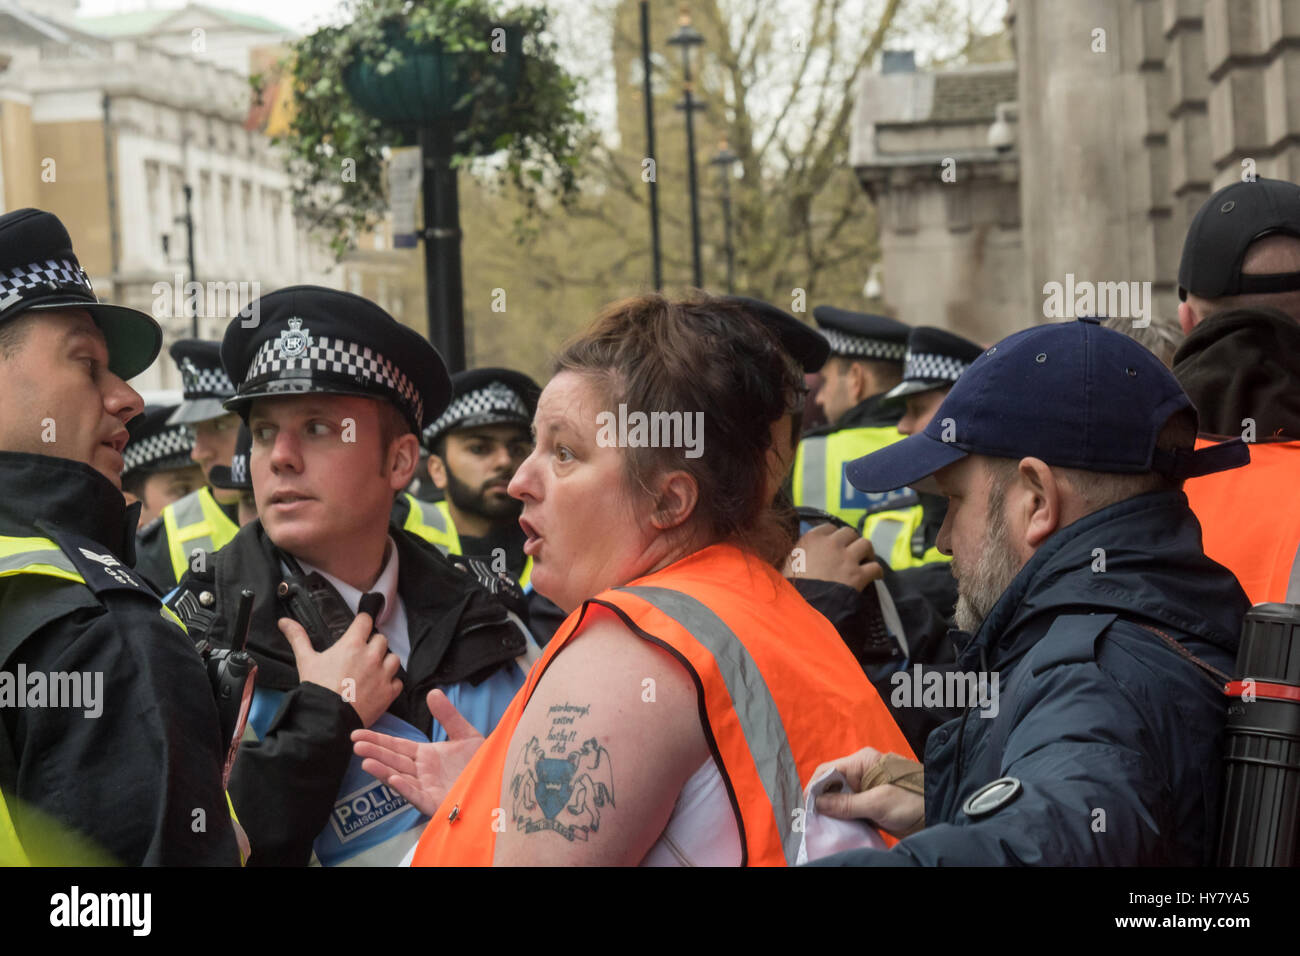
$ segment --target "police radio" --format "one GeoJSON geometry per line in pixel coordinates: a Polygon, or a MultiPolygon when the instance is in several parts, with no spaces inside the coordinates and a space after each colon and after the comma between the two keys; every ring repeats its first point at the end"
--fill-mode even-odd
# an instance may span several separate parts
{"type": "Polygon", "coordinates": [[[227,742],[228,748],[223,768],[222,785],[226,787],[245,728],[255,686],[257,664],[245,649],[255,594],[246,589],[241,591],[230,648],[216,648],[205,637],[197,643],[196,648],[205,664],[216,701],[222,740],[227,742]]]}

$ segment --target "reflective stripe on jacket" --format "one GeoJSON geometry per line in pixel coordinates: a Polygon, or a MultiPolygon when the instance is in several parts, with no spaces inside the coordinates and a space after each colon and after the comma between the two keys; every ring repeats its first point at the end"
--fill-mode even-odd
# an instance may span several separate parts
{"type": "Polygon", "coordinates": [[[848,462],[879,450],[901,439],[902,435],[892,426],[856,427],[803,437],[797,449],[792,477],[792,497],[796,506],[811,507],[833,514],[860,530],[872,543],[875,552],[897,570],[935,561],[949,560],[931,547],[922,555],[914,555],[912,546],[913,536],[923,521],[923,512],[915,492],[905,487],[882,493],[867,493],[854,488],[845,475],[844,467],[848,462]]]}
{"type": "Polygon", "coordinates": [[[175,577],[178,582],[189,568],[190,556],[196,549],[212,553],[227,545],[239,530],[239,525],[228,517],[213,497],[209,488],[205,487],[185,496],[164,509],[162,515],[169,556],[175,577]]]}
{"type": "MultiPolygon", "coordinates": [[[[408,493],[403,493],[409,505],[403,528],[431,543],[445,555],[461,555],[463,552],[459,536],[446,501],[432,502],[423,501],[408,493]]],[[[528,589],[533,565],[532,556],[527,556],[518,582],[521,588],[528,589]]]]}
{"type": "MultiPolygon", "coordinates": [[[[55,541],[41,536],[16,536],[0,535],[0,578],[24,574],[42,575],[89,586],[73,562],[55,541]]],[[[50,843],[52,852],[60,854],[49,860],[38,854],[40,865],[97,865],[103,862],[103,852],[92,845],[88,839],[79,835],[69,835],[55,822],[45,821],[41,825],[46,837],[41,843],[50,843]]],[[[0,865],[30,865],[34,862],[21,844],[5,796],[0,791],[0,865]]],[[[160,615],[186,633],[185,625],[168,607],[159,604],[160,615]]],[[[229,807],[232,821],[238,826],[233,807],[229,807]]],[[[241,864],[245,861],[241,850],[241,864]]]]}
{"type": "Polygon", "coordinates": [[[529,699],[554,656],[580,631],[586,610],[593,603],[614,610],[633,633],[668,650],[690,672],[700,692],[700,714],[736,816],[744,865],[793,865],[800,845],[797,810],[802,807],[802,786],[819,764],[867,747],[913,756],[887,709],[831,625],[814,611],[774,569],[731,545],[714,545],[620,588],[604,591],[568,617],[498,726],[460,777],[424,832],[412,862],[416,865],[491,865],[495,847],[494,811],[497,807],[511,739],[529,699]]]}

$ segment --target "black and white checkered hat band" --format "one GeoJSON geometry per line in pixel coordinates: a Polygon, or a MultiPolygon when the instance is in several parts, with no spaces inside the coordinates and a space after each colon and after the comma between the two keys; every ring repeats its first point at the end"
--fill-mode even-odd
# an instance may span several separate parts
{"type": "Polygon", "coordinates": [[[222,368],[200,367],[187,357],[180,362],[184,399],[188,401],[203,398],[229,398],[235,394],[234,385],[222,368]]]}
{"type": "Polygon", "coordinates": [[[249,477],[249,458],[247,454],[237,454],[232,457],[230,468],[230,479],[232,484],[238,486],[247,486],[251,484],[249,477]]]}
{"type": "Polygon", "coordinates": [[[124,473],[129,471],[171,458],[183,457],[188,459],[194,443],[193,431],[188,426],[174,426],[138,441],[132,440],[123,451],[124,473]]]}
{"type": "Polygon", "coordinates": [[[906,351],[905,344],[849,334],[828,328],[821,328],[821,332],[830,344],[832,354],[892,361],[902,361],[906,351]]]}
{"type": "Polygon", "coordinates": [[[905,359],[903,381],[916,380],[929,381],[933,380],[956,381],[970,364],[950,356],[928,353],[913,353],[909,352],[905,359]]]}
{"type": "Polygon", "coordinates": [[[86,273],[75,261],[67,259],[49,259],[44,261],[0,271],[0,309],[5,309],[21,300],[27,291],[53,282],[59,286],[80,286],[93,300],[93,288],[86,273]]]}
{"type": "Polygon", "coordinates": [[[377,387],[392,394],[393,401],[417,424],[423,417],[423,400],[414,384],[395,364],[372,348],[337,338],[321,336],[312,338],[302,355],[294,357],[282,357],[279,339],[268,339],[259,348],[245,376],[244,387],[258,385],[267,380],[296,377],[285,373],[296,371],[307,373],[318,372],[349,378],[359,385],[371,389],[377,387]]]}
{"type": "Polygon", "coordinates": [[[431,442],[444,431],[460,424],[497,416],[531,422],[531,412],[522,397],[507,385],[498,381],[494,381],[485,386],[455,398],[445,412],[424,431],[425,441],[431,442]]]}

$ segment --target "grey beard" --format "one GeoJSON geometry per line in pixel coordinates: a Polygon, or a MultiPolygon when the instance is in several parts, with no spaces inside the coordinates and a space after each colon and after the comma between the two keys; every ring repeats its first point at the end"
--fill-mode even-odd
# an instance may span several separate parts
{"type": "Polygon", "coordinates": [[[971,568],[956,568],[953,573],[958,576],[958,597],[954,614],[955,623],[960,630],[972,633],[978,630],[989,613],[1019,572],[1021,565],[1010,545],[1008,527],[1004,517],[1003,496],[999,488],[990,494],[989,508],[991,515],[983,549],[971,568]]]}

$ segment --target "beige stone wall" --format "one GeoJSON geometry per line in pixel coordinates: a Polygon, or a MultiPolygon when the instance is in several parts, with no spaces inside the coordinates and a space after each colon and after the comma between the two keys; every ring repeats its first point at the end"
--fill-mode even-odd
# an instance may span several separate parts
{"type": "Polygon", "coordinates": [[[39,168],[31,116],[30,102],[24,99],[0,94],[0,161],[3,165],[3,207],[5,211],[38,205],[36,184],[39,180],[39,168]]]}
{"type": "Polygon", "coordinates": [[[38,156],[56,158],[54,182],[41,182],[39,162],[34,178],[39,192],[35,205],[57,215],[68,229],[81,265],[90,275],[101,298],[112,298],[115,293],[106,283],[113,271],[108,179],[102,121],[72,121],[38,124],[34,130],[38,156]]]}
{"type": "Polygon", "coordinates": [[[938,324],[985,339],[1043,320],[1043,285],[1050,281],[1151,282],[1154,321],[1173,322],[1177,306],[1177,273],[1186,227],[1211,192],[1248,174],[1300,182],[1300,0],[1011,0],[1007,20],[1017,51],[1016,147],[1005,155],[996,177],[1018,186],[1017,215],[1001,209],[992,217],[982,196],[998,196],[975,162],[964,199],[934,182],[933,165],[941,150],[976,150],[983,127],[955,131],[929,119],[927,97],[913,93],[911,113],[900,111],[897,125],[886,127],[877,119],[907,92],[934,88],[924,75],[871,77],[861,90],[854,167],[881,209],[881,237],[887,298],[904,321],[938,324]],[[953,209],[970,203],[969,234],[953,228],[953,209]],[[1104,49],[1096,49],[1097,30],[1104,31],[1104,49]]]}

